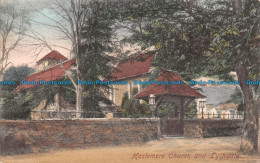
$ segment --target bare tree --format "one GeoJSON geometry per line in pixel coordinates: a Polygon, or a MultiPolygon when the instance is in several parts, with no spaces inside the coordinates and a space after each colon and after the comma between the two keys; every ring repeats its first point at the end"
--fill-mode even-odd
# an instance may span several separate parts
{"type": "Polygon", "coordinates": [[[25,16],[26,13],[25,10],[20,10],[15,7],[15,5],[11,4],[2,3],[1,5],[0,3],[0,81],[2,78],[3,73],[10,63],[9,59],[12,52],[17,49],[17,48],[20,44],[20,42],[24,39],[25,35],[26,27],[28,25],[27,20],[25,16]]]}
{"type": "Polygon", "coordinates": [[[66,40],[71,42],[72,48],[72,52],[74,55],[76,61],[76,65],[75,69],[76,73],[76,79],[72,78],[72,74],[64,69],[65,72],[69,79],[71,80],[75,90],[76,96],[76,118],[80,118],[81,116],[83,100],[82,94],[84,87],[77,82],[80,80],[84,80],[88,74],[91,74],[93,70],[85,65],[86,57],[89,57],[90,61],[92,56],[91,55],[95,53],[105,53],[110,48],[106,48],[111,44],[110,40],[112,31],[107,30],[108,33],[99,34],[101,33],[96,31],[97,26],[100,19],[105,23],[106,28],[110,25],[110,21],[104,18],[104,13],[101,14],[101,8],[106,7],[108,8],[105,4],[110,2],[105,0],[102,7],[99,6],[100,5],[99,1],[75,0],[69,0],[65,1],[61,0],[55,0],[50,4],[51,10],[55,15],[55,19],[43,13],[38,10],[38,12],[47,18],[52,21],[52,24],[46,24],[41,22],[37,22],[47,27],[55,30],[61,34],[60,39],[66,40]],[[105,38],[105,40],[102,39],[105,38]]]}
{"type": "MultiPolygon", "coordinates": [[[[70,4],[66,3],[56,0],[54,4],[54,6],[53,11],[66,23],[62,25],[61,21],[53,20],[56,24],[56,29],[60,31],[60,32],[64,34],[65,38],[70,40],[72,44],[72,48],[75,55],[76,61],[76,68],[77,78],[78,80],[82,80],[82,74],[79,67],[81,66],[80,63],[80,48],[82,45],[82,29],[86,15],[86,12],[84,12],[84,6],[86,5],[86,1],[84,0],[70,0],[70,4]]],[[[75,117],[80,118],[81,114],[80,113],[82,110],[82,92],[83,90],[82,85],[77,84],[72,78],[70,74],[66,73],[72,82],[74,87],[75,87],[76,97],[76,111],[77,113],[75,117]]]]}
{"type": "MultiPolygon", "coordinates": [[[[82,44],[82,29],[84,21],[86,16],[86,12],[84,12],[84,7],[86,4],[86,0],[71,0],[63,1],[55,0],[49,4],[51,11],[56,15],[55,19],[35,8],[35,10],[43,16],[49,19],[53,23],[49,24],[44,22],[40,22],[34,21],[32,22],[40,24],[57,32],[61,35],[60,39],[67,40],[71,43],[72,47],[70,48],[65,47],[61,46],[61,48],[72,51],[75,56],[76,62],[76,75],[78,80],[82,80],[82,74],[79,68],[80,66],[80,48],[82,44]]],[[[82,94],[83,90],[82,85],[78,85],[76,81],[72,78],[72,74],[64,69],[65,72],[69,79],[71,80],[75,90],[76,96],[76,113],[77,111],[76,117],[80,119],[81,115],[80,113],[82,110],[82,94]]],[[[31,34],[30,37],[38,41],[41,45],[45,45],[47,48],[51,49],[51,45],[47,41],[43,35],[35,31],[31,30],[31,34]]]]}

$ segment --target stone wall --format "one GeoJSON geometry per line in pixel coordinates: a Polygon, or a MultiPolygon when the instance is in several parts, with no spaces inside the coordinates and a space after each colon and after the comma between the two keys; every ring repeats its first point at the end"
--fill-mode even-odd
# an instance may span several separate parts
{"type": "Polygon", "coordinates": [[[258,120],[259,124],[258,135],[258,147],[260,151],[260,117],[258,120]]]}
{"type": "Polygon", "coordinates": [[[200,119],[198,120],[185,120],[184,123],[184,136],[187,137],[207,137],[226,136],[238,136],[242,134],[243,120],[241,119],[200,119]]]}
{"type": "Polygon", "coordinates": [[[160,134],[159,119],[88,119],[82,120],[65,120],[21,121],[23,120],[15,121],[0,120],[0,151],[1,155],[5,155],[20,154],[36,152],[45,152],[50,150],[54,150],[62,148],[68,149],[79,148],[83,148],[92,146],[117,145],[127,143],[142,143],[147,141],[159,139],[161,135],[160,134]]]}

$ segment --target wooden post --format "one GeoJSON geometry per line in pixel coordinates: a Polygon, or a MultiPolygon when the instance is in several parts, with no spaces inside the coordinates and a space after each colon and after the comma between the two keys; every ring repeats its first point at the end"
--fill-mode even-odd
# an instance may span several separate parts
{"type": "Polygon", "coordinates": [[[61,97],[60,93],[57,93],[56,96],[56,100],[57,112],[60,112],[61,110],[61,97]]]}
{"type": "Polygon", "coordinates": [[[178,113],[176,105],[174,108],[174,118],[177,118],[178,117],[178,113]]]}
{"type": "Polygon", "coordinates": [[[185,110],[184,101],[183,97],[181,97],[180,108],[180,121],[181,125],[179,126],[181,126],[182,134],[184,134],[184,120],[185,110]]]}
{"type": "Polygon", "coordinates": [[[204,115],[203,108],[202,109],[202,119],[204,119],[204,115]]]}

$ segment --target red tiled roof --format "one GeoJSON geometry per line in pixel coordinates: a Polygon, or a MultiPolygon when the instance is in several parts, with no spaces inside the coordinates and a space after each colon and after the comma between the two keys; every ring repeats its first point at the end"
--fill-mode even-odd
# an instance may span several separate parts
{"type": "Polygon", "coordinates": [[[57,51],[55,50],[54,50],[52,51],[38,61],[39,62],[40,62],[47,59],[52,59],[64,61],[68,59],[57,51]]]}
{"type": "MultiPolygon", "coordinates": [[[[59,65],[49,68],[45,70],[31,75],[24,80],[27,81],[35,81],[39,82],[41,80],[46,81],[50,81],[57,80],[61,78],[65,75],[65,73],[60,63],[59,65]]],[[[66,70],[70,69],[73,63],[75,63],[76,60],[74,59],[67,61],[63,63],[62,63],[65,69],[66,70]]],[[[22,89],[28,89],[36,86],[38,85],[19,85],[16,90],[16,92],[20,91],[22,89]]]]}
{"type": "Polygon", "coordinates": [[[110,75],[110,78],[113,80],[119,80],[130,77],[141,75],[149,72],[149,71],[151,64],[152,61],[155,55],[154,54],[152,55],[142,54],[137,56],[131,57],[125,61],[122,62],[117,65],[112,71],[110,75]]]}
{"type": "MultiPolygon", "coordinates": [[[[158,95],[169,94],[179,96],[199,97],[204,97],[204,96],[188,85],[184,82],[184,84],[182,85],[176,85],[178,84],[172,85],[160,85],[156,84],[150,85],[142,91],[136,95],[136,98],[142,99],[146,99],[148,98],[150,94],[158,95]]],[[[176,73],[175,72],[161,71],[161,75],[155,80],[158,81],[183,81],[181,77],[176,73]]]]}

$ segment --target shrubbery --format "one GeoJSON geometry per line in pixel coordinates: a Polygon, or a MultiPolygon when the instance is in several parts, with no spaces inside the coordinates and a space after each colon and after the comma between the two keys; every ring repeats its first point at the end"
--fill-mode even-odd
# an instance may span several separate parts
{"type": "Polygon", "coordinates": [[[17,93],[11,93],[5,97],[4,102],[2,106],[2,118],[5,119],[30,119],[30,112],[32,109],[33,108],[37,106],[38,102],[35,98],[33,94],[17,93]]]}
{"type": "Polygon", "coordinates": [[[138,92],[137,88],[133,88],[131,91],[131,97],[133,97],[129,99],[127,91],[124,95],[123,100],[122,98],[122,103],[119,109],[119,111],[123,112],[125,118],[126,117],[134,118],[145,117],[151,117],[151,111],[148,104],[144,101],[142,104],[138,99],[133,98],[138,92]]]}

